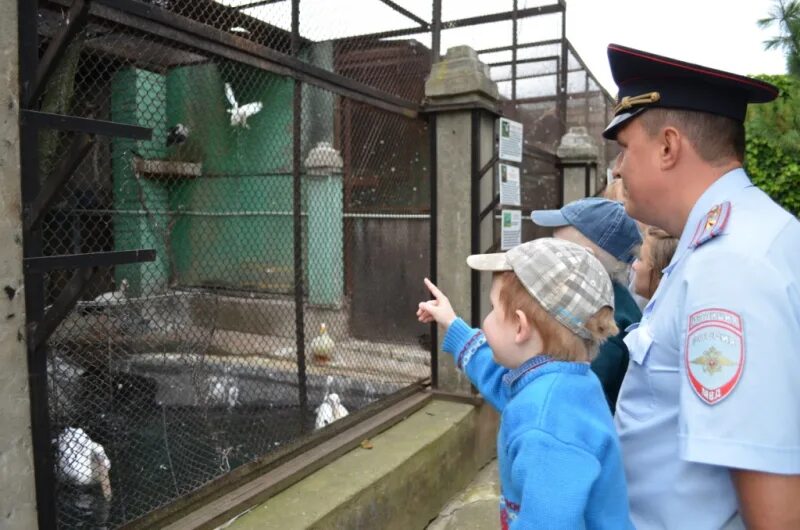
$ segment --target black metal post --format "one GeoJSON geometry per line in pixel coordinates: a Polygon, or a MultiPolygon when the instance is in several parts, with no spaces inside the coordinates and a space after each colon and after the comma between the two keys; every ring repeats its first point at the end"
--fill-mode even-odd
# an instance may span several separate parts
{"type": "Polygon", "coordinates": [[[585,167],[585,192],[584,196],[588,198],[591,194],[591,186],[590,182],[591,178],[591,165],[587,164],[585,167]]]}
{"type": "MultiPolygon", "coordinates": [[[[56,528],[57,523],[54,460],[50,440],[50,428],[47,386],[47,354],[45,344],[35,348],[34,341],[28,340],[27,361],[28,365],[31,424],[38,525],[42,529],[56,528]]],[[[38,66],[38,0],[18,0],[20,48],[19,56],[20,66],[20,101],[31,102],[38,66]]],[[[39,192],[38,127],[20,122],[21,184],[23,215],[27,215],[39,192]]],[[[42,320],[45,305],[44,278],[42,273],[24,272],[27,334],[32,336],[35,326],[42,320]]],[[[23,257],[37,257],[42,255],[42,236],[41,227],[31,230],[23,230],[23,257]]]]}
{"type": "MultiPolygon", "coordinates": [[[[298,392],[302,429],[305,430],[308,407],[307,378],[305,349],[303,260],[302,217],[302,175],[301,170],[302,158],[302,146],[301,142],[302,126],[302,81],[295,78],[293,96],[293,164],[292,168],[293,182],[293,226],[294,230],[293,239],[294,261],[296,349],[298,368],[298,392]]],[[[292,0],[292,38],[291,45],[292,56],[296,57],[299,52],[299,10],[300,0],[292,0]]]]}
{"type": "Polygon", "coordinates": [[[569,66],[568,55],[569,51],[566,33],[566,9],[561,11],[561,19],[562,23],[561,32],[561,57],[558,72],[558,93],[559,133],[559,137],[563,136],[566,132],[567,127],[566,123],[567,119],[567,95],[568,73],[569,66]]]}
{"type": "Polygon", "coordinates": [[[517,84],[517,59],[518,31],[518,1],[514,0],[513,3],[512,28],[512,40],[511,83],[511,98],[512,102],[516,102],[517,84]]]}
{"type": "MultiPolygon", "coordinates": [[[[511,11],[503,11],[498,13],[445,21],[439,23],[447,29],[451,29],[474,26],[511,20],[512,16],[511,11]]],[[[374,40],[391,38],[422,33],[424,31],[418,26],[414,27],[360,35],[353,37],[362,40],[366,40],[370,39],[374,40]]],[[[519,18],[557,13],[564,11],[564,7],[562,3],[546,5],[528,8],[524,8],[518,11],[519,18]]],[[[131,1],[129,0],[94,0],[103,2],[120,1],[131,1]]]]}
{"type": "Polygon", "coordinates": [[[432,63],[438,62],[441,55],[440,51],[441,41],[441,0],[433,0],[432,27],[432,52],[431,57],[432,63]]]}
{"type": "Polygon", "coordinates": [[[428,22],[414,14],[414,13],[404,8],[391,0],[378,0],[397,12],[412,20],[420,25],[421,29],[427,30],[429,26],[428,22]]]}
{"type": "Polygon", "coordinates": [[[589,72],[586,70],[584,70],[584,123],[588,131],[589,125],[589,116],[590,112],[589,95],[589,72]]]}
{"type": "MultiPolygon", "coordinates": [[[[481,253],[480,244],[480,145],[480,110],[474,109],[471,113],[471,142],[470,146],[471,158],[471,254],[481,253]]],[[[480,275],[479,271],[471,270],[471,325],[476,328],[480,326],[480,275]]]]}
{"type": "MultiPolygon", "coordinates": [[[[437,260],[438,256],[437,251],[438,214],[437,201],[437,178],[438,174],[437,169],[438,160],[437,155],[437,121],[435,113],[431,113],[428,120],[429,136],[429,152],[430,166],[429,170],[430,188],[430,247],[429,251],[430,263],[430,279],[435,285],[437,282],[437,260]]],[[[433,388],[438,388],[438,325],[434,322],[430,325],[431,341],[430,351],[431,355],[431,383],[433,388]]]]}

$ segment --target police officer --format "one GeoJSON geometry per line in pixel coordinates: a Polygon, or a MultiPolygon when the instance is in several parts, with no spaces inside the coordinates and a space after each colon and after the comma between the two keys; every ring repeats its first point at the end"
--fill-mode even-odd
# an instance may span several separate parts
{"type": "Polygon", "coordinates": [[[613,44],[608,49],[611,70],[620,92],[614,115],[603,136],[617,141],[622,150],[616,170],[623,180],[628,214],[644,223],[659,227],[680,239],[677,250],[638,327],[625,337],[632,358],[619,395],[615,420],[620,437],[629,490],[633,522],[638,529],[800,528],[800,222],[752,184],[742,167],[744,147],[744,118],[748,104],[772,101],[778,94],[776,87],[757,80],[613,44]]]}

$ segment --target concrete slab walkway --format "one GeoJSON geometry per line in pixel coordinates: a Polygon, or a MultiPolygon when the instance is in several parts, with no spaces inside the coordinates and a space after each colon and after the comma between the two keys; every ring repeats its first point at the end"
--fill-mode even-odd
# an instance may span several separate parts
{"type": "Polygon", "coordinates": [[[425,530],[483,530],[499,528],[499,481],[496,458],[482,469],[465,489],[449,501],[442,510],[439,516],[427,526],[425,530]]]}

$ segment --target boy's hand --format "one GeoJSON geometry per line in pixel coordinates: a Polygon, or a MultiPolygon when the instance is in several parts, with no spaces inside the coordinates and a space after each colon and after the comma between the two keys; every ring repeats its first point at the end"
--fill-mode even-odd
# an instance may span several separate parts
{"type": "Polygon", "coordinates": [[[425,323],[436,321],[440,326],[446,330],[457,317],[448,299],[429,279],[425,278],[423,281],[435,299],[424,302],[420,302],[416,313],[419,321],[425,323]]]}

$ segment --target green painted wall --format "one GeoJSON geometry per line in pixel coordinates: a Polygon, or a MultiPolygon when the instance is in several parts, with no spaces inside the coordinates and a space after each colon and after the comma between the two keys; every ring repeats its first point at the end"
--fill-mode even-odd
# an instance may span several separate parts
{"type": "Polygon", "coordinates": [[[114,247],[117,251],[144,248],[155,248],[157,256],[154,262],[118,266],[115,270],[115,280],[118,285],[122,278],[127,278],[132,292],[136,294],[162,290],[168,281],[169,267],[165,245],[168,220],[164,213],[168,206],[168,191],[160,182],[146,179],[136,179],[132,164],[133,150],[148,158],[160,158],[164,156],[164,141],[166,134],[163,107],[166,95],[166,85],[164,76],[143,70],[128,69],[118,72],[112,83],[111,114],[115,122],[139,125],[153,128],[152,140],[138,141],[115,137],[112,146],[112,163],[115,217],[114,222],[114,247]],[[151,214],[144,214],[143,202],[151,214]]]}
{"type": "Polygon", "coordinates": [[[188,212],[178,218],[172,235],[179,283],[195,285],[224,285],[232,287],[290,291],[293,284],[293,242],[291,164],[292,81],[262,72],[230,68],[223,72],[215,63],[173,69],[167,76],[167,124],[183,123],[191,128],[190,140],[179,148],[180,158],[203,163],[203,178],[175,183],[171,199],[171,209],[188,212]],[[248,121],[249,129],[231,126],[223,85],[226,81],[231,83],[239,105],[261,100],[265,107],[248,121]]]}
{"type": "MultiPolygon", "coordinates": [[[[154,127],[154,140],[140,143],[116,138],[114,148],[115,209],[141,211],[140,188],[152,215],[119,215],[114,226],[118,248],[156,247],[159,257],[155,264],[118,267],[118,276],[125,275],[136,288],[162,289],[168,282],[183,285],[208,285],[289,293],[293,291],[292,148],[292,80],[253,69],[210,63],[175,68],[164,76],[132,68],[116,75],[112,93],[112,120],[154,127]],[[137,182],[129,161],[131,148],[148,158],[202,163],[202,177],[142,178],[137,182]],[[264,109],[247,120],[249,128],[231,126],[224,84],[230,81],[239,104],[261,101],[264,109]],[[180,122],[190,127],[189,139],[182,146],[165,147],[166,129],[180,122]],[[172,216],[157,212],[174,212],[172,216]]],[[[342,221],[341,177],[304,177],[302,210],[310,215],[304,218],[304,274],[309,277],[310,303],[340,306],[343,288],[342,221]]],[[[333,97],[326,94],[308,94],[303,129],[324,136],[332,135],[333,97]]]]}

